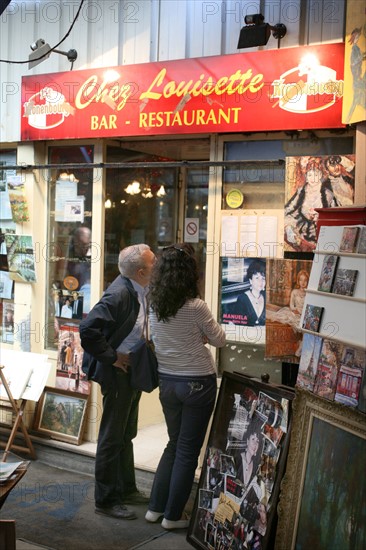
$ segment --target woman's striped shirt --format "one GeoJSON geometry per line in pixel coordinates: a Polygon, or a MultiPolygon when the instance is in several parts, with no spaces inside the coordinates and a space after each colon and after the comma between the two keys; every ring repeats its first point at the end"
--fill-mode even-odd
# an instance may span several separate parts
{"type": "Polygon", "coordinates": [[[149,314],[151,335],[154,344],[159,366],[158,369],[160,373],[182,376],[205,376],[216,373],[214,358],[205,343],[211,344],[216,347],[221,347],[225,345],[225,333],[221,326],[214,319],[206,303],[198,298],[187,300],[174,317],[169,318],[167,322],[158,321],[154,311],[149,314]]]}

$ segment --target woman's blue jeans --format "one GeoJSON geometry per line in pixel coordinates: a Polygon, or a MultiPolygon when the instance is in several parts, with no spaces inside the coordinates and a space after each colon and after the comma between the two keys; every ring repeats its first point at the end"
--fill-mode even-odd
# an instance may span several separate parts
{"type": "Polygon", "coordinates": [[[167,426],[169,440],[158,465],[151,492],[149,510],[164,513],[164,517],[169,520],[175,521],[180,519],[191,492],[200,452],[215,403],[216,395],[216,375],[201,377],[182,377],[166,375],[160,375],[159,388],[160,392],[159,396],[162,406],[167,426]]]}

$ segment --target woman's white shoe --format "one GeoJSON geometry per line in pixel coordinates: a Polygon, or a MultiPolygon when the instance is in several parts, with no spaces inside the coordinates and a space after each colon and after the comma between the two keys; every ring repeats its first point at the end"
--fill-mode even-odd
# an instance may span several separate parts
{"type": "Polygon", "coordinates": [[[168,530],[177,529],[184,529],[188,528],[189,524],[189,520],[185,519],[174,521],[164,518],[161,524],[163,528],[168,530]]]}
{"type": "Polygon", "coordinates": [[[145,519],[146,521],[154,523],[155,522],[156,522],[162,517],[164,513],[162,512],[157,512],[149,510],[146,512],[145,519]]]}

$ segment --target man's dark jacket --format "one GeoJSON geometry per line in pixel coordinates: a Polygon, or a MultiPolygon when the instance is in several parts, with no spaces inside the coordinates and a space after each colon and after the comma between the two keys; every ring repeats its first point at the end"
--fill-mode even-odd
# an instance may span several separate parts
{"type": "Polygon", "coordinates": [[[128,335],[134,327],[138,314],[140,306],[136,292],[130,280],[119,275],[106,290],[100,300],[92,309],[88,315],[79,325],[81,344],[84,350],[82,369],[89,379],[97,382],[104,386],[115,384],[115,368],[112,364],[118,359],[116,350],[121,343],[128,335]]]}

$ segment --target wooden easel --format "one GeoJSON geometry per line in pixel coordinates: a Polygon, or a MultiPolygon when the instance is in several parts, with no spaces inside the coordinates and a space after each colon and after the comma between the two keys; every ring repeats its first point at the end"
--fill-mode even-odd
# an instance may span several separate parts
{"type": "Polygon", "coordinates": [[[1,462],[6,462],[7,456],[12,450],[28,453],[34,460],[36,456],[34,448],[26,427],[23,422],[23,415],[27,400],[21,398],[19,406],[17,402],[12,396],[11,391],[3,373],[3,366],[0,365],[0,375],[1,381],[6,391],[10,404],[3,402],[0,403],[0,409],[9,410],[15,415],[14,423],[9,437],[7,443],[0,441],[0,446],[5,448],[1,462]],[[26,446],[20,446],[13,443],[19,429],[21,430],[26,444],[26,446]]]}

